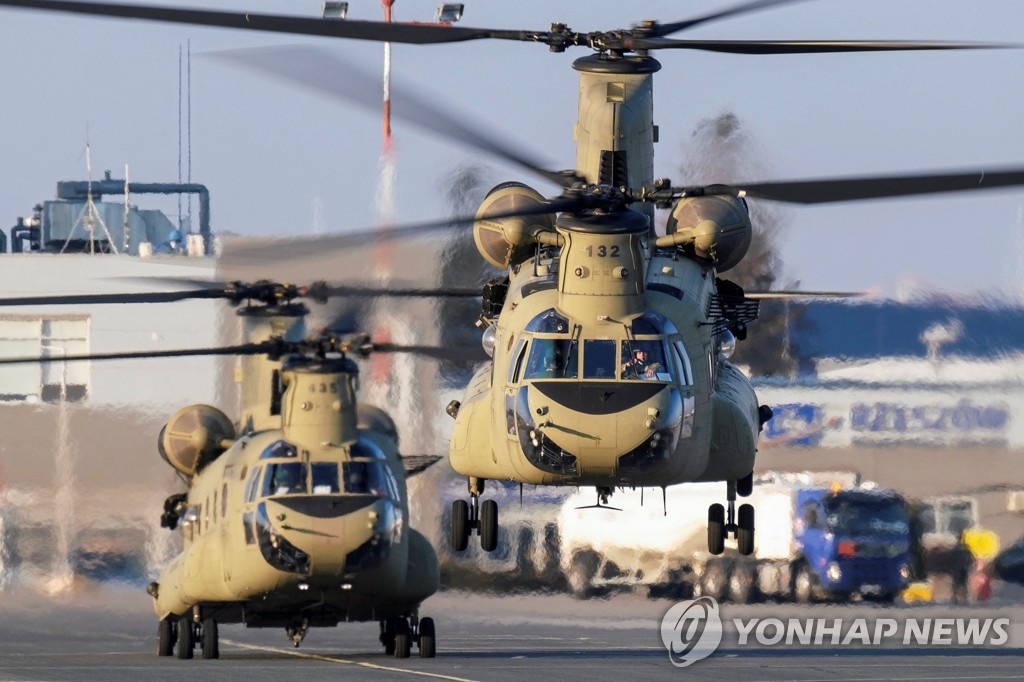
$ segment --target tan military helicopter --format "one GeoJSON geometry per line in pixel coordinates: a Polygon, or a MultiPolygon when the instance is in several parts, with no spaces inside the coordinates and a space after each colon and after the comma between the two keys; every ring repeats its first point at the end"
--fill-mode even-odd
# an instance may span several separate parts
{"type": "MultiPolygon", "coordinates": [[[[432,296],[435,292],[408,290],[377,291],[322,285],[306,288],[265,282],[232,284],[175,292],[27,297],[0,301],[0,305],[155,302],[199,298],[226,298],[238,304],[248,341],[241,345],[200,349],[67,355],[66,361],[237,354],[245,359],[239,371],[243,404],[239,431],[225,413],[210,405],[190,405],[174,413],[159,436],[159,454],[185,479],[188,490],[166,498],[161,526],[182,531],[183,550],[147,588],[159,618],[158,655],[191,658],[198,643],[204,658],[218,658],[218,623],[244,623],[249,627],[283,627],[297,647],[311,626],[333,626],[342,621],[379,621],[386,653],[408,658],[414,641],[423,658],[436,655],[434,620],[417,616],[420,603],[439,588],[438,557],[424,536],[409,526],[406,476],[424,470],[440,457],[399,455],[396,425],[383,410],[357,402],[358,366],[348,355],[365,356],[371,352],[432,352],[431,348],[372,343],[366,335],[321,334],[306,338],[303,322],[307,309],[294,298],[324,299],[339,294],[432,296]]],[[[15,358],[0,363],[39,362],[39,358],[15,358]]]]}
{"type": "MultiPolygon", "coordinates": [[[[560,23],[541,31],[344,21],[164,7],[41,0],[0,0],[1,5],[254,30],[420,44],[492,39],[538,42],[557,53],[578,45],[594,52],[572,63],[580,75],[575,171],[548,171],[522,151],[445,116],[428,102],[398,110],[416,113],[413,122],[520,165],[565,188],[552,200],[519,183],[506,183],[493,189],[475,216],[461,222],[474,225],[475,243],[486,262],[509,273],[484,287],[483,342],[493,359],[474,374],[463,399],[448,406],[455,421],[449,452],[453,468],[468,479],[470,500],[453,503],[452,548],[463,549],[475,529],[485,550],[497,547],[497,503],[480,500],[487,478],[530,484],[594,486],[602,505],[617,487],[661,487],[693,481],[725,481],[726,503],[709,506],[708,547],[720,554],[726,535],[734,535],[743,554],[754,547],[754,509],[746,504],[735,510],[735,497],[749,495],[759,430],[772,411],[759,405],[749,380],[727,358],[758,313],[759,298],[791,296],[789,292],[748,292],[719,276],[743,260],[753,235],[746,199],[822,203],[1024,184],[1024,169],[988,169],[930,174],[682,187],[654,177],[653,74],[661,69],[651,50],[690,49],[753,55],[994,48],[1009,45],[916,41],[811,41],[685,40],[668,36],[710,22],[794,1],[758,0],[675,23],[648,21],[629,29],[580,33],[560,23]],[[654,207],[671,209],[664,236],[653,233],[654,207]]],[[[353,98],[345,78],[331,75],[330,60],[299,49],[241,54],[236,61],[332,95],[353,98]]],[[[314,249],[341,248],[377,238],[378,233],[318,239],[314,249]]],[[[385,231],[394,238],[450,227],[453,219],[385,231]]]]}

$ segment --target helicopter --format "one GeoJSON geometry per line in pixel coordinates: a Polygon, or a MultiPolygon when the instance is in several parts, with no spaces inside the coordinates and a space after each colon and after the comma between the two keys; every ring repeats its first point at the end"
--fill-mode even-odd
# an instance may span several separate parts
{"type": "MultiPolygon", "coordinates": [[[[265,281],[253,283],[232,282],[182,291],[8,298],[0,306],[146,303],[222,297],[237,305],[247,342],[218,348],[66,355],[66,362],[159,357],[238,356],[246,360],[238,369],[243,409],[237,426],[222,410],[203,404],[185,406],[172,415],[158,436],[158,453],[187,484],[187,492],[172,494],[164,501],[161,527],[180,531],[183,549],[146,588],[158,617],[157,655],[191,659],[198,645],[204,659],[219,658],[218,624],[243,623],[248,627],[282,627],[297,647],[311,627],[334,626],[343,621],[379,621],[384,652],[405,659],[415,642],[421,657],[435,657],[436,637],[433,619],[418,616],[419,605],[439,588],[438,558],[428,540],[410,526],[406,479],[432,466],[440,456],[400,456],[397,426],[384,410],[357,402],[359,367],[352,357],[366,357],[375,352],[411,352],[431,355],[435,348],[372,343],[367,334],[322,332],[307,337],[304,321],[308,310],[299,297],[324,302],[331,296],[427,296],[460,294],[412,289],[373,290],[319,283],[304,288],[265,281]]],[[[0,364],[39,362],[40,358],[3,358],[0,364]]]]}
{"type": "MultiPolygon", "coordinates": [[[[486,262],[507,274],[485,284],[479,325],[490,360],[470,380],[463,399],[447,406],[454,423],[448,458],[454,470],[467,479],[469,499],[453,502],[450,539],[453,550],[464,549],[475,530],[485,551],[497,548],[498,510],[494,500],[482,500],[488,478],[538,485],[594,486],[599,507],[620,487],[664,487],[688,482],[725,481],[725,502],[708,508],[708,550],[721,554],[726,536],[734,536],[742,555],[754,551],[754,507],[735,503],[750,493],[759,432],[771,415],[771,407],[760,405],[749,380],[729,359],[737,341],[744,341],[764,298],[806,297],[814,292],[752,292],[721,276],[743,261],[754,234],[747,200],[815,204],[1024,185],[1024,169],[967,169],[941,173],[685,186],[654,176],[653,154],[659,128],[654,122],[653,76],[662,68],[653,50],[684,49],[753,55],[1009,48],[1006,44],[925,41],[687,40],[670,36],[715,21],[786,4],[794,0],[757,0],[676,22],[646,21],[628,29],[578,32],[558,22],[545,31],[397,24],[363,21],[327,22],[310,18],[165,7],[41,0],[0,0],[0,5],[251,30],[425,45],[488,39],[536,42],[556,53],[579,47],[593,52],[572,62],[580,78],[575,168],[561,172],[545,168],[520,147],[506,144],[428,105],[402,108],[415,113],[414,123],[515,164],[562,188],[552,199],[517,181],[495,186],[474,216],[317,240],[313,249],[329,249],[447,229],[454,223],[472,225],[475,245],[486,262]],[[655,208],[670,210],[663,236],[654,231],[655,208]]],[[[239,54],[236,61],[334,96],[349,97],[343,77],[328,80],[308,50],[239,54]]]]}

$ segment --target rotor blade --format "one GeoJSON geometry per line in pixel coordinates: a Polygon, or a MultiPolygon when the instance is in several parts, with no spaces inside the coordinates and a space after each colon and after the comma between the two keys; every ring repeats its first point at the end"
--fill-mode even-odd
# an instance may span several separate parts
{"type": "Polygon", "coordinates": [[[805,1],[806,0],[754,0],[737,6],[690,19],[676,22],[656,24],[648,35],[660,37],[691,28],[698,25],[716,20],[753,12],[775,6],[805,1]]]}
{"type": "MultiPolygon", "coordinates": [[[[283,46],[270,48],[252,48],[209,53],[209,55],[238,67],[278,78],[288,84],[301,86],[332,99],[354,104],[377,113],[381,105],[380,77],[372,75],[324,50],[305,46],[283,46]]],[[[460,116],[443,110],[426,97],[417,95],[406,89],[391,86],[392,112],[394,116],[442,137],[477,149],[520,166],[560,186],[567,187],[577,180],[576,176],[546,169],[541,162],[522,151],[523,146],[501,143],[496,135],[471,126],[460,116]]]]}
{"type": "Polygon", "coordinates": [[[765,55],[862,52],[982,49],[1015,48],[1021,45],[1005,43],[984,43],[949,41],[786,41],[779,40],[759,41],[733,40],[679,40],[659,38],[637,38],[632,41],[631,48],[637,50],[664,49],[689,49],[736,54],[765,55]]]}
{"type": "Polygon", "coordinates": [[[301,35],[346,38],[385,42],[420,44],[448,43],[482,39],[499,39],[534,42],[543,39],[545,32],[487,29],[434,24],[394,23],[348,20],[341,21],[318,18],[239,12],[228,12],[168,6],[102,3],[53,0],[0,0],[0,6],[127,19],[139,19],[162,22],[301,35]]]}
{"type": "Polygon", "coordinates": [[[424,471],[443,458],[441,456],[433,455],[403,455],[401,458],[406,475],[408,478],[424,471]]]}
{"type": "Polygon", "coordinates": [[[0,306],[64,305],[87,304],[108,304],[153,303],[175,302],[192,299],[216,299],[225,297],[224,289],[208,289],[202,290],[159,292],[145,292],[98,294],[79,294],[36,296],[5,298],[0,298],[0,306]]]}
{"type": "Polygon", "coordinates": [[[0,364],[19,364],[49,362],[89,361],[106,360],[156,358],[201,356],[238,355],[255,355],[274,351],[280,348],[280,343],[269,342],[253,343],[230,346],[209,348],[154,351],[119,352],[109,353],[56,355],[45,357],[32,357],[0,358],[0,364]]]}
{"type": "Polygon", "coordinates": [[[818,299],[853,298],[867,296],[866,292],[831,292],[809,291],[781,291],[749,292],[744,292],[743,298],[750,300],[785,300],[818,299]]]}
{"type": "Polygon", "coordinates": [[[265,263],[268,259],[278,262],[320,255],[328,251],[358,247],[383,241],[424,236],[455,227],[470,225],[477,220],[496,220],[513,217],[523,217],[571,211],[585,205],[580,199],[554,199],[554,200],[513,211],[490,213],[480,217],[472,216],[459,216],[416,223],[390,228],[374,228],[347,233],[303,238],[282,238],[254,244],[241,244],[234,246],[228,241],[219,262],[226,267],[243,266],[254,263],[265,263]]]}
{"type": "Polygon", "coordinates": [[[371,343],[371,352],[404,353],[409,353],[443,361],[470,362],[482,362],[488,359],[482,348],[475,349],[471,347],[444,347],[421,345],[406,345],[390,343],[371,343]]]}
{"type": "Polygon", "coordinates": [[[812,204],[907,196],[935,193],[991,189],[1024,185],[1024,168],[996,170],[972,170],[938,174],[902,175],[756,183],[728,186],[712,186],[704,189],[706,194],[730,193],[783,202],[812,204]]]}
{"type": "Polygon", "coordinates": [[[479,298],[482,294],[480,289],[457,288],[427,289],[423,288],[381,288],[335,285],[327,285],[316,288],[310,287],[306,297],[316,300],[322,297],[334,297],[338,296],[351,297],[380,297],[403,298],[479,298]]]}

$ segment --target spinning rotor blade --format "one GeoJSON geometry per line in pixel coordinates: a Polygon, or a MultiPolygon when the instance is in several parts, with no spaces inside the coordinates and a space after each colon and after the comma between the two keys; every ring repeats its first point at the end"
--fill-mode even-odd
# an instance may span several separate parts
{"type": "Polygon", "coordinates": [[[90,304],[141,303],[154,303],[175,302],[192,299],[211,299],[224,298],[223,291],[218,289],[197,290],[164,292],[144,292],[101,294],[79,294],[36,296],[9,298],[0,298],[0,306],[62,305],[90,304]]]}
{"type": "Polygon", "coordinates": [[[757,41],[735,40],[686,40],[655,38],[635,38],[630,43],[633,49],[641,50],[662,49],[688,49],[735,54],[762,55],[837,53],[860,52],[941,50],[988,49],[1018,47],[1018,45],[1002,43],[985,43],[950,41],[791,41],[777,40],[757,41]]]}
{"type": "Polygon", "coordinates": [[[474,298],[482,296],[479,290],[464,288],[429,289],[411,286],[380,288],[329,284],[325,282],[317,282],[309,286],[299,286],[269,282],[244,283],[240,282],[217,283],[205,280],[190,280],[186,278],[175,278],[178,283],[209,287],[193,290],[166,292],[146,292],[33,296],[12,298],[0,298],[0,307],[9,306],[152,303],[176,302],[193,299],[226,299],[234,303],[240,303],[245,300],[256,300],[269,304],[303,298],[322,303],[333,297],[449,298],[474,298]]]}
{"type": "Polygon", "coordinates": [[[724,10],[714,12],[687,20],[669,23],[658,23],[651,27],[646,35],[654,37],[662,37],[706,23],[716,20],[753,12],[775,6],[805,1],[806,0],[755,0],[724,10]]]}
{"type": "Polygon", "coordinates": [[[65,355],[57,355],[46,357],[34,357],[0,358],[0,365],[7,364],[21,364],[47,362],[83,361],[133,359],[222,355],[256,355],[274,351],[280,347],[279,343],[272,341],[257,343],[251,343],[232,346],[194,349],[182,349],[158,351],[144,351],[65,355]]]}
{"type": "Polygon", "coordinates": [[[559,198],[534,206],[513,211],[489,213],[483,216],[459,216],[428,221],[390,228],[372,228],[346,233],[323,236],[274,239],[263,243],[233,246],[228,241],[220,260],[228,266],[245,265],[264,262],[268,259],[283,261],[315,256],[327,251],[365,246],[383,241],[424,236],[456,227],[467,227],[477,220],[495,220],[512,217],[526,217],[532,215],[542,215],[582,209],[589,205],[585,198],[559,198]]]}
{"type": "MultiPolygon", "coordinates": [[[[356,104],[375,113],[380,109],[380,79],[378,75],[371,76],[359,68],[324,50],[301,46],[244,49],[210,53],[216,58],[238,67],[275,77],[289,84],[298,85],[335,100],[356,104]]],[[[392,85],[391,97],[393,113],[396,117],[443,137],[477,149],[520,166],[560,186],[567,187],[579,179],[575,174],[548,170],[539,161],[522,151],[523,145],[511,145],[498,141],[497,135],[472,127],[461,117],[440,108],[429,99],[392,85]]]]}
{"type": "Polygon", "coordinates": [[[900,175],[757,183],[737,185],[714,185],[702,189],[705,194],[736,194],[782,202],[812,204],[907,196],[945,192],[991,189],[1024,185],[1024,167],[989,171],[984,169],[934,174],[904,174],[900,175]]]}
{"type": "Polygon", "coordinates": [[[818,299],[853,298],[867,296],[866,292],[830,292],[808,291],[781,291],[749,292],[744,292],[743,298],[750,300],[785,300],[818,299]]]}
{"type": "Polygon", "coordinates": [[[456,348],[416,345],[405,345],[390,343],[370,343],[370,352],[409,353],[443,361],[459,361],[478,362],[487,360],[482,348],[473,349],[464,347],[456,348]]]}
{"type": "Polygon", "coordinates": [[[183,7],[48,0],[0,0],[0,6],[129,19],[139,19],[162,22],[301,35],[345,38],[397,43],[426,44],[458,42],[481,39],[500,39],[524,41],[534,41],[539,33],[530,31],[486,29],[443,25],[391,23],[353,20],[339,21],[308,17],[192,9],[183,7]]]}

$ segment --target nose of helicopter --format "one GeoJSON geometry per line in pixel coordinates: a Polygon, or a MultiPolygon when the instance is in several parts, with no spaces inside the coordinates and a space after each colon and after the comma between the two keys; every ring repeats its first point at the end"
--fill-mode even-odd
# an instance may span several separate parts
{"type": "Polygon", "coordinates": [[[368,495],[296,495],[269,499],[260,504],[257,514],[257,535],[261,551],[268,562],[281,570],[297,573],[334,576],[372,568],[386,559],[397,534],[401,532],[402,512],[391,500],[368,495]]]}
{"type": "Polygon", "coordinates": [[[627,480],[631,477],[641,478],[667,460],[683,432],[684,401],[675,385],[662,382],[586,382],[538,381],[520,389],[516,406],[516,427],[523,453],[532,465],[545,472],[574,477],[581,482],[614,475],[627,480]]]}

